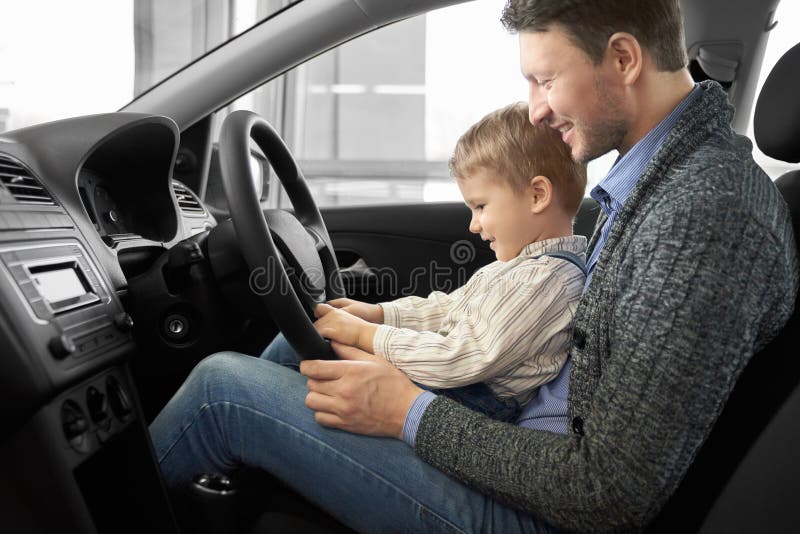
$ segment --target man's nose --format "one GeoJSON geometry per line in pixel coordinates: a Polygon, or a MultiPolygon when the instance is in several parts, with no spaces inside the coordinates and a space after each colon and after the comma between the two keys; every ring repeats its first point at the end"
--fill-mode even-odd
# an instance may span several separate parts
{"type": "Polygon", "coordinates": [[[546,98],[538,88],[539,87],[532,87],[529,93],[529,120],[533,125],[537,125],[543,121],[547,121],[551,113],[551,111],[546,98]]]}

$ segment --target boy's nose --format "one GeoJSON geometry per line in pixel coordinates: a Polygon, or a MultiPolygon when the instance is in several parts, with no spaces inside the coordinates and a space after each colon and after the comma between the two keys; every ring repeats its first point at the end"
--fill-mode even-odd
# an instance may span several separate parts
{"type": "Polygon", "coordinates": [[[473,216],[471,219],[469,227],[470,232],[477,234],[481,233],[481,226],[477,217],[473,216]]]}

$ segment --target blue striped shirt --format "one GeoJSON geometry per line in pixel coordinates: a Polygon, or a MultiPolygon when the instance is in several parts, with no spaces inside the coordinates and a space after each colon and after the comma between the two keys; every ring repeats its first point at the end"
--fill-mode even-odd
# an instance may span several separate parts
{"type": "MultiPolygon", "coordinates": [[[[600,235],[589,257],[587,264],[588,274],[584,290],[588,287],[592,277],[594,267],[615,220],[619,212],[646,168],[683,112],[700,93],[700,86],[696,83],[694,88],[678,105],[674,110],[623,156],[617,159],[607,175],[590,193],[591,197],[599,203],[607,218],[600,235]]],[[[571,362],[568,358],[557,377],[552,381],[540,387],[538,394],[525,408],[517,421],[518,426],[539,430],[561,433],[568,433],[567,410],[571,362]]],[[[419,424],[427,407],[437,396],[426,390],[416,398],[407,414],[403,430],[403,440],[410,445],[414,445],[419,424]]]]}

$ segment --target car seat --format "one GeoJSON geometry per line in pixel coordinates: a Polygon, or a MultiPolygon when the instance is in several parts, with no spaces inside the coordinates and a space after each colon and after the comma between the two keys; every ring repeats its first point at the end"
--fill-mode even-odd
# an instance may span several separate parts
{"type": "MultiPolygon", "coordinates": [[[[800,530],[800,509],[797,505],[797,491],[800,486],[800,389],[800,354],[798,350],[798,304],[797,297],[794,312],[778,337],[752,358],[739,379],[719,419],[678,489],[651,527],[651,532],[683,532],[720,533],[760,531],[787,532],[800,530]]],[[[787,51],[774,67],[763,86],[756,105],[754,124],[755,139],[760,149],[770,157],[792,163],[800,163],[800,44],[787,51]]],[[[792,216],[795,241],[800,237],[800,169],[783,174],[775,183],[787,202],[792,216]]]]}

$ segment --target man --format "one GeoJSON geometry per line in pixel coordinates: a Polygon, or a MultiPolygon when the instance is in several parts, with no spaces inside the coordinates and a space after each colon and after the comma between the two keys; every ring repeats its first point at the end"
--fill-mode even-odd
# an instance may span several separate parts
{"type": "Polygon", "coordinates": [[[272,473],[358,531],[547,531],[550,526],[578,530],[639,530],[652,520],[677,486],[709,432],[746,361],[770,340],[789,316],[797,289],[797,257],[787,210],[777,190],[752,160],[750,142],[730,131],[732,110],[717,83],[693,84],[687,70],[678,0],[588,2],[576,0],[510,0],[502,18],[508,29],[519,32],[522,71],[530,83],[530,119],[558,129],[576,160],[587,161],[616,148],[621,157],[592,194],[603,210],[589,248],[589,276],[575,320],[571,359],[556,381],[541,390],[515,425],[493,421],[444,398],[419,390],[403,373],[355,349],[333,345],[343,361],[304,361],[301,366],[309,390],[300,375],[255,358],[232,354],[217,355],[202,362],[152,425],[154,443],[167,483],[180,488],[193,473],[256,466],[272,473]],[[303,403],[314,411],[315,424],[303,403]]]}

